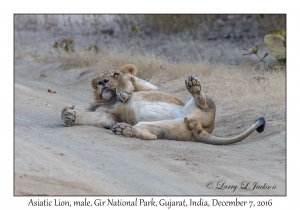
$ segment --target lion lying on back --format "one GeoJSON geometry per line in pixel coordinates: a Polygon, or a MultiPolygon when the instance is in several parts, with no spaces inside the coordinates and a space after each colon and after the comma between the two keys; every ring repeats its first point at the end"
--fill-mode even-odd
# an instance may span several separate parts
{"type": "Polygon", "coordinates": [[[158,88],[146,81],[135,76],[137,72],[136,67],[128,63],[119,70],[113,70],[92,78],[91,85],[94,90],[94,102],[90,108],[90,112],[76,112],[73,106],[63,108],[61,116],[66,126],[72,126],[75,124],[85,124],[94,125],[110,129],[116,134],[125,136],[151,140],[158,139],[165,139],[187,141],[198,141],[213,144],[221,144],[221,145],[233,143],[243,140],[255,130],[262,132],[265,125],[265,120],[261,116],[251,127],[241,134],[232,138],[221,138],[211,135],[215,125],[215,116],[216,108],[213,100],[209,97],[204,95],[202,91],[199,79],[192,75],[186,78],[185,85],[188,91],[191,95],[191,99],[185,104],[173,95],[159,91],[158,88]]]}

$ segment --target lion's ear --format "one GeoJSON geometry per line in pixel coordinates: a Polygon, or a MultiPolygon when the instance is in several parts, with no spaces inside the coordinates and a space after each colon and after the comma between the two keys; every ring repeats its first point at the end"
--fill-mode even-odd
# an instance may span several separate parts
{"type": "Polygon", "coordinates": [[[133,75],[136,75],[137,74],[137,70],[135,66],[131,64],[127,64],[123,66],[120,68],[120,71],[123,73],[129,73],[133,75]]]}
{"type": "Polygon", "coordinates": [[[97,84],[100,76],[99,75],[94,77],[93,76],[91,83],[91,85],[93,89],[97,89],[97,84]]]}

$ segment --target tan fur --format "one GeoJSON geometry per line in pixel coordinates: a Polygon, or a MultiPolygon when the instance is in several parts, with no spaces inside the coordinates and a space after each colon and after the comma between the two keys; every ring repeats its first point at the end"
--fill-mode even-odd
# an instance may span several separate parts
{"type": "Polygon", "coordinates": [[[94,90],[93,93],[95,102],[103,102],[112,100],[118,96],[122,102],[126,102],[130,97],[133,92],[155,90],[159,89],[151,84],[135,76],[137,72],[137,70],[135,66],[131,64],[126,64],[119,69],[121,70],[112,70],[101,75],[98,75],[92,78],[91,85],[94,90]],[[100,98],[101,93],[103,88],[108,88],[117,94],[111,94],[111,98],[107,99],[100,98]],[[98,85],[99,81],[109,81],[103,85],[98,85]]]}
{"type": "Polygon", "coordinates": [[[201,141],[212,144],[223,144],[234,143],[243,139],[247,136],[254,130],[260,127],[264,124],[264,120],[259,120],[249,129],[237,137],[222,139],[211,135],[215,125],[215,118],[216,108],[215,104],[211,98],[203,94],[199,79],[192,75],[186,78],[185,83],[186,87],[192,98],[185,104],[173,95],[158,91],[157,87],[135,76],[138,70],[131,64],[123,66],[120,70],[112,70],[101,75],[93,77],[91,83],[94,93],[94,100],[93,107],[89,110],[94,110],[97,112],[74,112],[74,106],[64,108],[62,112],[62,118],[66,126],[71,126],[74,124],[84,124],[95,125],[107,128],[111,128],[115,134],[130,137],[135,137],[143,139],[168,139],[188,141],[201,141]]]}
{"type": "Polygon", "coordinates": [[[131,64],[127,64],[123,66],[120,68],[120,71],[123,73],[129,73],[133,75],[136,75],[137,74],[137,70],[135,66],[131,64]]]}
{"type": "Polygon", "coordinates": [[[97,88],[97,84],[100,77],[100,75],[96,75],[98,76],[94,76],[91,81],[91,84],[92,88],[96,90],[97,88]]]}
{"type": "MultiPolygon", "coordinates": [[[[110,72],[99,75],[98,75],[92,78],[91,83],[91,85],[93,89],[94,101],[97,102],[104,100],[106,99],[100,98],[100,96],[102,92],[103,87],[99,85],[98,84],[100,80],[103,81],[108,81],[105,85],[106,88],[108,88],[114,92],[115,92],[116,88],[118,84],[118,83],[117,79],[113,76],[112,77],[111,72],[110,72]]],[[[112,94],[111,97],[115,97],[115,94],[112,94]]]]}
{"type": "Polygon", "coordinates": [[[162,92],[159,92],[159,94],[153,94],[153,92],[144,92],[141,98],[143,99],[141,100],[145,100],[149,101],[154,102],[158,101],[163,102],[174,104],[181,106],[184,106],[184,103],[182,101],[170,94],[162,92]]]}

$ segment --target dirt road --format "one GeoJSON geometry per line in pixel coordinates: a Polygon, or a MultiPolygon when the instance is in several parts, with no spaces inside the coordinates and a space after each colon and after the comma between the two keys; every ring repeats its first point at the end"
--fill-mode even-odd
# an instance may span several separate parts
{"type": "MultiPolygon", "coordinates": [[[[254,133],[247,139],[239,143],[226,146],[217,146],[200,143],[165,140],[147,141],[134,138],[127,138],[114,135],[108,130],[92,126],[84,126],[64,127],[60,116],[62,108],[68,105],[75,104],[77,110],[83,111],[92,101],[92,93],[90,85],[90,78],[96,73],[92,71],[70,70],[62,71],[57,69],[54,64],[43,65],[26,60],[15,60],[15,76],[14,149],[15,195],[183,195],[286,195],[286,165],[286,146],[285,129],[267,125],[265,132],[260,134],[254,133]],[[51,94],[48,89],[57,92],[51,94]]],[[[216,127],[216,134],[223,136],[235,134],[234,128],[238,127],[239,122],[225,123],[223,119],[229,114],[223,114],[222,107],[218,107],[216,127]]],[[[163,86],[162,91],[173,92],[163,86]]],[[[242,130],[251,125],[252,121],[247,124],[242,130]]],[[[155,80],[150,81],[155,85],[155,80]]]]}

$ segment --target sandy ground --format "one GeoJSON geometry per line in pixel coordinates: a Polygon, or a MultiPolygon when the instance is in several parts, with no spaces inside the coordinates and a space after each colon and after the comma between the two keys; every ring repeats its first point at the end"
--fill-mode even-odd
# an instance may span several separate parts
{"type": "MultiPolygon", "coordinates": [[[[169,195],[286,195],[286,141],[285,128],[274,125],[268,122],[265,130],[262,134],[254,133],[243,141],[236,144],[225,146],[217,146],[200,143],[165,140],[147,141],[134,138],[126,138],[113,135],[109,130],[92,126],[84,126],[64,127],[60,115],[62,108],[68,105],[75,104],[77,110],[83,111],[92,101],[92,93],[90,85],[90,78],[96,73],[92,71],[84,71],[71,69],[63,71],[57,70],[55,64],[42,65],[28,60],[15,59],[15,73],[14,98],[15,102],[14,119],[14,195],[169,195]],[[248,191],[239,187],[247,184],[248,191]],[[49,94],[48,89],[57,92],[49,94]],[[252,189],[257,181],[257,188],[252,189]]],[[[240,113],[236,110],[229,113],[224,107],[218,106],[216,126],[214,134],[220,136],[226,136],[235,135],[251,125],[252,121],[246,119],[251,113],[240,113]],[[228,121],[228,116],[242,121],[228,121]]],[[[177,90],[172,90],[166,85],[161,85],[161,90],[171,93],[179,94],[184,93],[177,90]]],[[[164,81],[165,78],[152,78],[150,82],[157,85],[158,81],[164,81]]],[[[184,88],[184,77],[178,81],[173,82],[177,83],[181,81],[184,88]]]]}

